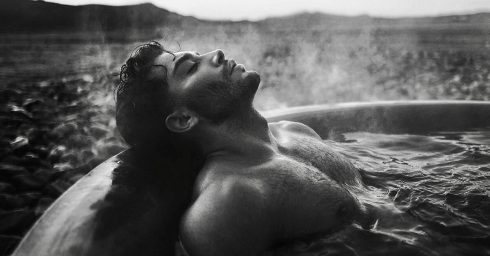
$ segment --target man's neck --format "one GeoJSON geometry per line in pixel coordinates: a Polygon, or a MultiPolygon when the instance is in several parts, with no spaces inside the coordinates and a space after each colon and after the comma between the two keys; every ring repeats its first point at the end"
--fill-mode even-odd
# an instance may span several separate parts
{"type": "Polygon", "coordinates": [[[232,119],[226,121],[215,129],[209,129],[207,134],[202,139],[201,148],[203,153],[207,158],[221,156],[243,157],[260,155],[261,156],[266,156],[265,152],[269,152],[274,142],[272,140],[267,121],[263,116],[251,107],[250,109],[233,117],[232,119]]]}

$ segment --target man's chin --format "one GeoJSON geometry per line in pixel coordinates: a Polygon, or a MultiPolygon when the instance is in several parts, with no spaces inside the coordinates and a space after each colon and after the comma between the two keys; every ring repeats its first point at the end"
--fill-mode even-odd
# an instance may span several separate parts
{"type": "Polygon", "coordinates": [[[248,71],[243,80],[242,86],[244,86],[243,91],[247,97],[248,96],[250,99],[252,101],[258,89],[260,82],[261,81],[260,76],[257,72],[253,71],[248,71]]]}
{"type": "Polygon", "coordinates": [[[255,71],[250,71],[250,72],[249,76],[253,78],[251,79],[254,79],[255,83],[257,87],[257,89],[259,85],[261,80],[260,75],[255,71]]]}
{"type": "Polygon", "coordinates": [[[247,72],[246,72],[245,76],[243,79],[243,84],[251,89],[255,90],[254,91],[254,93],[256,92],[259,86],[261,80],[260,76],[257,72],[253,71],[249,71],[247,72]]]}

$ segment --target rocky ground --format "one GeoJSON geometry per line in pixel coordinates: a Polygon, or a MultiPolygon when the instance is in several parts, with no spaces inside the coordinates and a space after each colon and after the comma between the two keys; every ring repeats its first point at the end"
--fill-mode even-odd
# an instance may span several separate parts
{"type": "Polygon", "coordinates": [[[113,75],[79,75],[56,80],[28,83],[12,82],[0,90],[0,164],[0,255],[8,255],[15,247],[25,233],[57,197],[81,177],[106,158],[119,152],[125,148],[114,131],[115,125],[112,93],[113,75]]]}

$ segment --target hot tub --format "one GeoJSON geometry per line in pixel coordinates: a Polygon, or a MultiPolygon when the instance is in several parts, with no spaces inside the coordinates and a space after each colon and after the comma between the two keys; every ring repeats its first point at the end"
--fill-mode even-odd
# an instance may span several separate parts
{"type": "MultiPolygon", "coordinates": [[[[270,121],[288,120],[301,122],[310,126],[325,139],[330,139],[335,147],[346,148],[344,155],[363,155],[353,160],[359,162],[366,160],[365,156],[370,153],[356,143],[366,138],[371,138],[368,149],[374,145],[380,145],[396,152],[387,154],[384,150],[373,158],[381,158],[372,165],[359,166],[364,170],[363,176],[374,193],[378,193],[401,212],[415,218],[426,218],[421,210],[413,209],[412,201],[398,185],[384,187],[378,184],[375,165],[378,163],[387,168],[383,173],[393,173],[391,170],[415,164],[403,160],[406,142],[417,148],[412,150],[415,163],[419,153],[425,150],[423,144],[428,140],[418,136],[433,135],[427,144],[432,155],[465,154],[457,150],[470,142],[457,145],[459,140],[448,142],[444,139],[461,133],[484,132],[490,131],[490,102],[470,101],[414,101],[410,102],[382,102],[308,106],[264,112],[264,116],[270,121]],[[447,142],[450,148],[437,147],[447,142]],[[399,141],[394,147],[389,141],[399,141]],[[385,137],[397,134],[403,137],[385,137]],[[372,134],[384,134],[380,138],[372,134]],[[454,149],[449,145],[456,145],[454,149]]],[[[101,208],[96,206],[107,199],[108,193],[116,187],[113,183],[115,169],[126,161],[128,152],[122,152],[98,166],[64,193],[44,214],[26,235],[12,255],[94,255],[94,251],[99,255],[124,255],[124,249],[114,250],[113,247],[123,248],[128,247],[128,256],[131,250],[139,250],[143,254],[159,253],[158,249],[150,248],[158,245],[158,240],[147,244],[143,241],[132,247],[133,240],[143,239],[152,240],[146,236],[142,236],[129,230],[117,230],[123,233],[126,240],[111,241],[111,245],[96,241],[94,232],[99,223],[96,217],[101,208]],[[105,247],[99,250],[93,247],[105,247]]],[[[352,228],[333,238],[327,237],[300,245],[290,245],[295,248],[284,249],[279,253],[294,255],[298,250],[309,255],[317,255],[327,252],[333,255],[360,254],[364,251],[380,255],[402,252],[410,252],[421,255],[434,254],[430,250],[431,242],[420,241],[425,236],[435,235],[421,227],[425,225],[410,222],[405,230],[399,231],[376,229],[370,233],[352,228]],[[360,242],[352,244],[343,241],[341,237],[372,242],[382,240],[386,243],[381,250],[370,251],[369,246],[360,242]]],[[[449,237],[443,236],[435,238],[434,243],[452,239],[464,246],[477,248],[479,253],[490,253],[488,245],[490,234],[484,227],[489,219],[478,214],[490,215],[490,205],[487,191],[474,197],[460,197],[442,192],[448,198],[435,202],[442,204],[441,208],[431,214],[433,218],[443,218],[442,221],[427,224],[431,229],[439,229],[445,232],[450,228],[458,229],[449,237]],[[445,214],[466,214],[464,221],[481,223],[481,230],[451,222],[459,220],[438,216],[445,214]],[[483,207],[482,211],[472,214],[452,210],[450,200],[457,200],[462,207],[469,204],[483,207]]],[[[480,148],[473,145],[483,159],[477,159],[481,173],[488,172],[482,176],[483,182],[488,182],[489,168],[485,168],[488,152],[484,142],[480,148]]],[[[399,182],[409,186],[415,186],[420,183],[412,182],[413,177],[405,177],[399,182]]],[[[448,250],[442,254],[465,254],[467,250],[460,251],[448,250]]],[[[440,169],[426,170],[419,166],[409,168],[430,172],[440,169]]],[[[118,184],[118,189],[124,189],[124,185],[118,184]]],[[[119,220],[116,213],[113,220],[119,220]]],[[[405,175],[403,171],[395,173],[405,175]]],[[[467,145],[470,151],[472,145],[467,145]]]]}

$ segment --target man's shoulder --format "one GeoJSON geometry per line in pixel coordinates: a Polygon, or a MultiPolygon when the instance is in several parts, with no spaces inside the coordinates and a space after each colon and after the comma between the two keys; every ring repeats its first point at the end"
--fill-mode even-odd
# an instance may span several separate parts
{"type": "Polygon", "coordinates": [[[228,175],[230,176],[218,179],[211,182],[202,190],[189,210],[189,212],[194,211],[200,212],[205,210],[214,209],[220,209],[220,214],[227,214],[227,211],[231,212],[237,208],[246,205],[256,207],[264,207],[268,192],[268,187],[263,180],[257,179],[253,177],[248,177],[228,175]]]}
{"type": "Polygon", "coordinates": [[[310,137],[320,138],[320,136],[310,127],[304,124],[299,122],[285,121],[280,121],[278,122],[273,122],[269,123],[269,127],[272,132],[275,133],[287,132],[296,134],[301,135],[312,136],[310,137]]]}
{"type": "Polygon", "coordinates": [[[264,248],[262,244],[267,238],[270,222],[269,205],[266,204],[265,189],[260,181],[247,178],[226,178],[209,184],[202,192],[191,206],[183,217],[181,227],[181,237],[184,244],[191,254],[199,250],[201,254],[197,255],[222,255],[217,252],[233,252],[232,255],[242,255],[242,252],[234,251],[242,245],[234,243],[241,240],[244,244],[258,246],[257,248],[251,248],[254,252],[264,248]]]}

